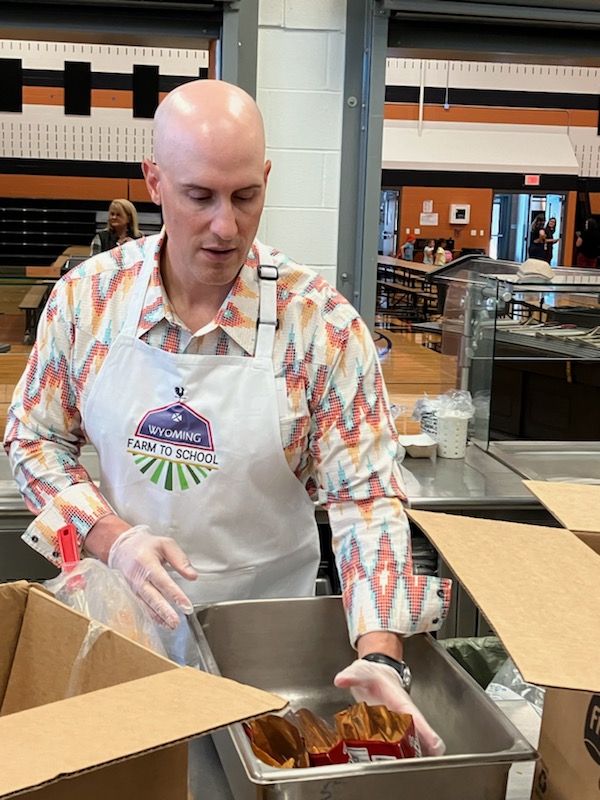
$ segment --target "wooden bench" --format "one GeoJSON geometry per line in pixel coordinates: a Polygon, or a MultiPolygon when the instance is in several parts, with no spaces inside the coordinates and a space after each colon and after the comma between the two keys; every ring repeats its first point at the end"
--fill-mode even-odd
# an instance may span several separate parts
{"type": "Polygon", "coordinates": [[[54,282],[52,281],[38,281],[31,286],[19,304],[19,309],[25,312],[25,333],[23,339],[24,344],[33,344],[36,335],[37,327],[41,313],[47,300],[54,282]]]}

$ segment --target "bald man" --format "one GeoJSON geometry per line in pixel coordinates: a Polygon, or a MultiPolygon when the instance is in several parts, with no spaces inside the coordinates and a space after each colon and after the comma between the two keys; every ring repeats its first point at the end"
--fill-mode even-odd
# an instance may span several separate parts
{"type": "Polygon", "coordinates": [[[254,100],[239,88],[219,81],[194,81],[171,92],[156,111],[153,160],[145,159],[143,170],[150,197],[162,209],[164,231],[91,258],[58,281],[41,321],[32,354],[11,406],[5,441],[23,495],[36,517],[22,538],[51,561],[59,563],[56,531],[69,521],[75,524],[83,551],[119,569],[159,622],[171,628],[180,623],[176,608],[190,614],[193,604],[230,599],[309,596],[313,594],[321,554],[313,500],[327,506],[349,631],[360,658],[336,677],[336,684],[353,690],[356,697],[414,713],[425,753],[440,754],[444,745],[415,709],[408,695],[412,676],[403,658],[403,636],[440,627],[449,603],[450,582],[412,574],[409,533],[396,459],[397,442],[374,342],[357,312],[322,277],[255,239],[272,164],[266,159],[263,121],[254,100]],[[85,441],[95,445],[102,479],[98,489],[77,459],[85,441]]]}

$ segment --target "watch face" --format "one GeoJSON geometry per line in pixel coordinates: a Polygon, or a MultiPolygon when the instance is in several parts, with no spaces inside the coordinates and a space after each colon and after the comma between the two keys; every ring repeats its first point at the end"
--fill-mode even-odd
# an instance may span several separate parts
{"type": "Polygon", "coordinates": [[[403,685],[407,692],[409,690],[412,682],[412,675],[409,666],[403,661],[402,666],[400,673],[403,685]]]}

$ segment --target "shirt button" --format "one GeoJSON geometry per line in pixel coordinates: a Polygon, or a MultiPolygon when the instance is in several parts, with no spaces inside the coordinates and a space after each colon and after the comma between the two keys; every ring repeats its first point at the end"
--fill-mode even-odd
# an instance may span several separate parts
{"type": "Polygon", "coordinates": [[[439,621],[439,617],[438,619],[437,617],[432,620],[432,624],[436,625],[439,621]]]}
{"type": "Polygon", "coordinates": [[[60,557],[60,553],[56,551],[55,550],[52,554],[52,555],[54,558],[58,558],[60,557]]]}
{"type": "Polygon", "coordinates": [[[445,593],[443,589],[439,589],[437,592],[438,597],[443,598],[445,597],[445,593]]]}
{"type": "Polygon", "coordinates": [[[33,534],[31,538],[32,542],[37,543],[39,540],[38,536],[34,535],[33,534]]]}

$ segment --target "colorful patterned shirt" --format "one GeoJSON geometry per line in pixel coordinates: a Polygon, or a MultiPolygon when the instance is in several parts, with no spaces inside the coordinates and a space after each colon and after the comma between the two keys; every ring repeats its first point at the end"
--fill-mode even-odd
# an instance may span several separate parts
{"type": "MultiPolygon", "coordinates": [[[[403,506],[402,481],[396,459],[397,439],[375,345],[357,311],[324,278],[273,249],[269,251],[278,270],[277,297],[278,328],[273,355],[274,375],[286,381],[288,410],[280,419],[282,445],[289,467],[314,499],[327,508],[352,643],[365,631],[388,630],[407,635],[440,627],[450,600],[450,582],[433,577],[413,575],[408,522],[403,506]]],[[[29,509],[37,516],[23,535],[25,541],[49,560],[58,564],[56,531],[68,522],[76,525],[81,545],[94,523],[112,510],[78,459],[81,446],[86,443],[85,422],[80,413],[82,393],[88,394],[109,350],[125,320],[128,298],[149,248],[154,250],[155,264],[136,334],[147,344],[170,352],[251,357],[254,353],[258,307],[258,245],[256,241],[231,290],[213,321],[195,334],[189,331],[171,307],[161,280],[159,258],[163,235],[129,242],[122,247],[90,258],[58,280],[39,323],[37,339],[9,410],[5,441],[20,489],[29,509]]]]}

